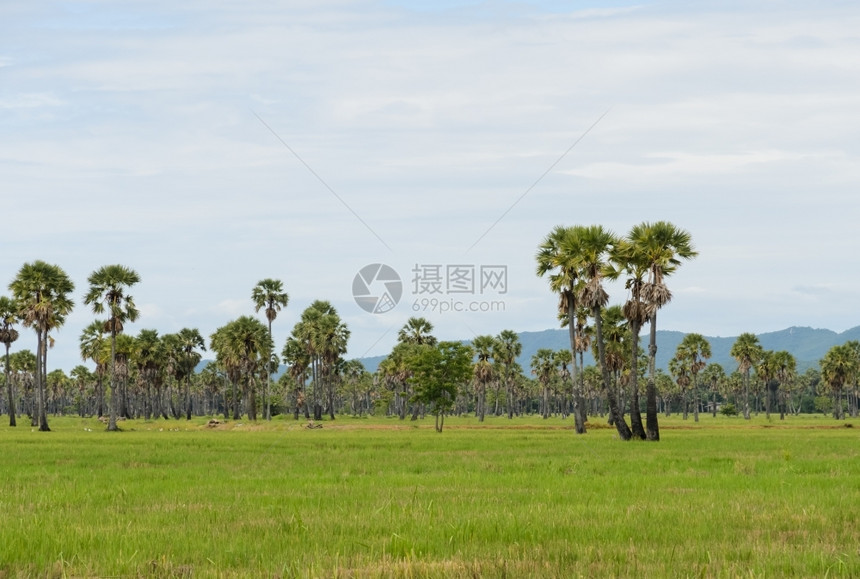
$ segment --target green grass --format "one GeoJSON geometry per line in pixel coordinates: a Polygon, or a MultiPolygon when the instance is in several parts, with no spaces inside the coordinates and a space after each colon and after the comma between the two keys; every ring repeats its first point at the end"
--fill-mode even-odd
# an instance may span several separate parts
{"type": "Polygon", "coordinates": [[[823,418],[791,418],[783,422],[704,416],[699,424],[664,418],[661,443],[619,442],[611,429],[597,428],[578,438],[561,419],[447,419],[445,433],[434,433],[432,418],[416,423],[387,419],[338,419],[312,431],[286,418],[267,423],[229,422],[216,429],[205,428],[205,421],[124,421],[122,433],[107,433],[96,420],[51,419],[52,433],[35,432],[26,426],[0,428],[0,577],[37,576],[370,576],[705,576],[709,577],[860,576],[860,430],[823,418]]]}

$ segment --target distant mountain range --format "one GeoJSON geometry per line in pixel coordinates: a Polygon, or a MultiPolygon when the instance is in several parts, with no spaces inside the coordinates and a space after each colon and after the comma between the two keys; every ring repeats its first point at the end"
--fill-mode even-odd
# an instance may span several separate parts
{"type": "MultiPolygon", "coordinates": [[[[841,333],[837,333],[830,330],[805,327],[791,327],[780,331],[758,334],[759,341],[764,349],[776,351],[785,350],[789,352],[796,358],[800,373],[810,367],[817,367],[819,361],[831,347],[852,340],[860,340],[860,325],[841,333]]],[[[545,348],[556,350],[570,348],[567,329],[549,329],[538,332],[523,332],[518,334],[523,347],[518,362],[527,373],[530,367],[530,360],[538,349],[545,348]]],[[[666,370],[669,362],[679,344],[686,334],[681,332],[664,330],[657,330],[658,351],[656,361],[657,366],[666,370]]],[[[737,363],[730,355],[730,350],[737,337],[706,337],[711,346],[712,356],[708,361],[719,363],[729,373],[737,369],[737,363]]],[[[374,372],[385,356],[358,358],[369,372],[374,372]]],[[[647,327],[643,330],[642,343],[647,348],[647,327]]],[[[595,363],[588,352],[585,356],[586,365],[595,363]]]]}

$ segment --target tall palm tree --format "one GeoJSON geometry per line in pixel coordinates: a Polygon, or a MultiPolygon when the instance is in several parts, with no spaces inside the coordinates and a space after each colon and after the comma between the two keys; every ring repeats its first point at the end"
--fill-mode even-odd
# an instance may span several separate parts
{"type": "Polygon", "coordinates": [[[9,414],[9,424],[12,428],[16,426],[16,410],[11,379],[10,360],[10,345],[17,340],[19,336],[18,332],[13,326],[17,321],[17,306],[13,300],[6,296],[0,296],[0,340],[5,346],[5,378],[7,394],[7,402],[9,414]]]}
{"type": "Polygon", "coordinates": [[[738,363],[738,369],[743,375],[744,404],[743,415],[746,420],[750,420],[749,387],[750,370],[762,358],[763,350],[757,338],[753,333],[744,333],[739,336],[731,347],[730,354],[738,363]]]}
{"type": "Polygon", "coordinates": [[[423,317],[410,317],[402,328],[398,331],[398,342],[405,343],[435,346],[438,340],[431,334],[434,328],[432,323],[423,317]]]}
{"type": "MultiPolygon", "coordinates": [[[[616,245],[612,255],[612,260],[619,271],[625,272],[627,276],[625,285],[629,295],[621,310],[627,321],[631,335],[630,368],[638,368],[640,351],[640,332],[643,325],[649,321],[649,311],[642,295],[642,291],[649,271],[649,264],[641,247],[632,241],[629,235],[616,245]]],[[[642,422],[639,399],[639,372],[630,372],[630,386],[631,402],[630,406],[631,428],[634,436],[641,439],[647,439],[647,434],[642,422]]]]}
{"type": "Polygon", "coordinates": [[[575,430],[576,434],[586,434],[586,426],[585,407],[582,381],[578,379],[578,371],[576,358],[577,348],[577,326],[572,322],[576,317],[577,306],[576,299],[577,285],[579,281],[578,244],[577,236],[582,229],[581,226],[566,227],[557,225],[547,236],[539,247],[536,257],[537,265],[536,274],[541,277],[548,275],[551,290],[559,295],[558,314],[563,326],[567,324],[572,358],[572,370],[570,374],[574,407],[573,411],[574,415],[575,430]]]}
{"type": "Polygon", "coordinates": [[[641,259],[647,266],[648,274],[641,288],[641,298],[645,301],[650,323],[649,350],[649,371],[646,392],[646,430],[647,440],[659,441],[659,428],[657,416],[657,393],[655,385],[657,342],[656,344],[657,311],[670,302],[672,296],[665,282],[665,278],[675,272],[683,260],[689,260],[698,255],[693,246],[690,233],[666,221],[646,222],[633,227],[626,237],[627,241],[636,247],[637,260],[641,259]]]}
{"type": "Polygon", "coordinates": [[[87,280],[90,285],[89,290],[84,300],[85,304],[91,305],[94,313],[100,315],[107,312],[108,318],[105,323],[105,331],[110,332],[111,338],[111,376],[110,380],[111,396],[110,416],[107,431],[118,431],[117,425],[118,403],[116,372],[116,336],[123,331],[125,322],[133,322],[138,318],[139,312],[136,307],[132,296],[126,293],[128,289],[140,282],[140,276],[133,270],[122,265],[116,264],[104,266],[92,273],[87,280]]]}
{"type": "MultiPolygon", "coordinates": [[[[288,306],[289,296],[283,288],[282,280],[267,278],[258,282],[252,291],[252,297],[256,313],[265,308],[265,313],[268,324],[269,337],[272,342],[272,324],[280,310],[288,306]]],[[[270,363],[267,368],[268,374],[264,387],[263,397],[264,401],[264,420],[271,420],[271,404],[269,398],[269,393],[271,386],[272,365],[270,363]]]]}
{"type": "Polygon", "coordinates": [[[63,325],[74,304],[69,296],[74,290],[74,284],[65,272],[58,266],[39,260],[23,265],[9,287],[19,309],[18,313],[23,325],[34,329],[37,334],[37,358],[36,379],[39,431],[49,431],[45,402],[45,378],[47,374],[47,353],[50,331],[63,325]]]}
{"type": "Polygon", "coordinates": [[[583,227],[577,238],[574,247],[567,246],[574,241],[565,238],[562,243],[562,250],[578,256],[583,283],[577,297],[579,302],[590,309],[595,326],[595,336],[598,353],[598,360],[610,410],[610,419],[614,424],[621,440],[630,440],[633,435],[622,414],[616,393],[612,387],[612,382],[606,360],[601,311],[607,305],[609,296],[603,285],[604,280],[614,278],[618,272],[610,265],[609,258],[619,240],[613,233],[598,225],[583,227]]]}

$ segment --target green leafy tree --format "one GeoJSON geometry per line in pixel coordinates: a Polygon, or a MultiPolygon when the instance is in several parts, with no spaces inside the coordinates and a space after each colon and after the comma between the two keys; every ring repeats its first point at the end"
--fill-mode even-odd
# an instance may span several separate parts
{"type": "Polygon", "coordinates": [[[51,330],[61,327],[72,310],[74,304],[69,296],[74,290],[74,285],[65,272],[58,266],[38,260],[23,265],[9,287],[18,308],[18,315],[24,327],[32,327],[37,333],[37,360],[35,376],[37,396],[37,419],[40,431],[50,431],[47,419],[45,393],[45,378],[47,374],[47,353],[51,330]]]}
{"type": "MultiPolygon", "coordinates": [[[[287,307],[290,298],[284,290],[282,281],[268,278],[259,282],[252,290],[252,298],[257,312],[264,309],[268,325],[270,342],[274,343],[272,339],[272,324],[281,309],[287,307]]],[[[271,386],[271,377],[273,370],[271,363],[267,369],[268,375],[264,387],[263,397],[264,401],[264,420],[271,420],[271,406],[269,398],[269,390],[271,386]]]]}
{"type": "Polygon", "coordinates": [[[446,413],[452,409],[459,387],[469,380],[472,369],[472,349],[468,346],[451,341],[441,342],[436,345],[426,345],[412,361],[413,371],[410,380],[414,383],[415,401],[430,406],[436,419],[435,426],[437,432],[442,432],[446,413]]]}
{"type": "Polygon", "coordinates": [[[91,274],[88,279],[90,288],[83,302],[92,307],[93,312],[98,315],[107,313],[108,317],[105,323],[105,331],[111,334],[110,378],[111,398],[110,416],[107,431],[116,431],[119,397],[117,391],[116,368],[116,337],[123,331],[125,322],[134,322],[139,314],[131,295],[126,294],[128,289],[140,282],[140,277],[135,271],[122,265],[117,264],[104,266],[91,274]]]}

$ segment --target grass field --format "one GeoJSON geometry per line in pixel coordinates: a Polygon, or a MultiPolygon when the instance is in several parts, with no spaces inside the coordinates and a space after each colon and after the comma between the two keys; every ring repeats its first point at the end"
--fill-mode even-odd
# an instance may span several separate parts
{"type": "Polygon", "coordinates": [[[860,430],[822,417],[792,418],[784,422],[705,416],[699,424],[664,418],[661,443],[618,442],[613,429],[595,429],[578,438],[562,419],[447,419],[445,433],[434,432],[432,418],[414,423],[388,419],[339,419],[313,431],[280,417],[271,423],[228,422],[213,430],[204,421],[124,421],[122,433],[107,433],[98,421],[55,417],[50,433],[35,432],[26,426],[0,428],[0,577],[62,576],[117,576],[446,577],[559,576],[860,577],[860,430]]]}

